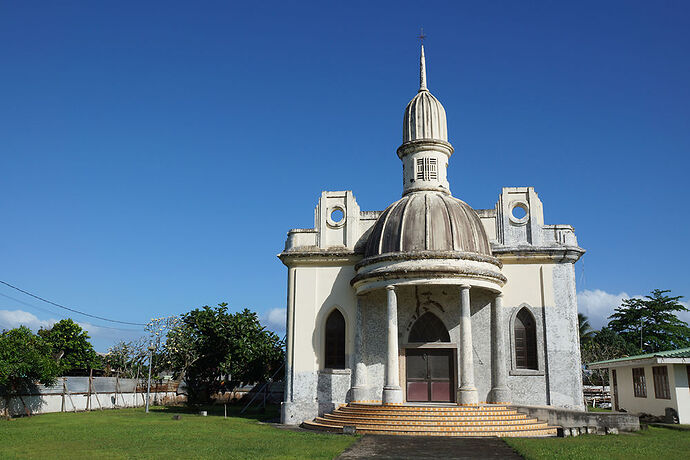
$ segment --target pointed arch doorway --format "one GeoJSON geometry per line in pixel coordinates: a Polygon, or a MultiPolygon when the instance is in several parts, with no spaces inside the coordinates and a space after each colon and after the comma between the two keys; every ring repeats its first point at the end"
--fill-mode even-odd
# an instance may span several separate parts
{"type": "Polygon", "coordinates": [[[418,318],[410,331],[408,342],[405,352],[406,398],[407,402],[453,402],[455,398],[455,364],[455,351],[450,341],[449,333],[442,321],[434,313],[426,312],[418,318]]]}

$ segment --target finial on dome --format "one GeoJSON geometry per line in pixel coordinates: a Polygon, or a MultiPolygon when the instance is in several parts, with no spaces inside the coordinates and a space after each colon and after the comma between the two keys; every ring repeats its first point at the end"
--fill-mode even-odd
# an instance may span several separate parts
{"type": "Polygon", "coordinates": [[[420,66],[420,86],[419,91],[423,91],[427,90],[426,75],[425,57],[424,52],[424,47],[422,43],[421,47],[420,66]]]}

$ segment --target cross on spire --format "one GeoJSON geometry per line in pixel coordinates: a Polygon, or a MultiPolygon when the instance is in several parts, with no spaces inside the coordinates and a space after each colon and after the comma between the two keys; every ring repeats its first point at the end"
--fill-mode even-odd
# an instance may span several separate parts
{"type": "Polygon", "coordinates": [[[423,27],[421,28],[420,29],[420,35],[417,37],[420,41],[422,45],[424,44],[424,40],[426,37],[426,36],[423,31],[423,27]]]}

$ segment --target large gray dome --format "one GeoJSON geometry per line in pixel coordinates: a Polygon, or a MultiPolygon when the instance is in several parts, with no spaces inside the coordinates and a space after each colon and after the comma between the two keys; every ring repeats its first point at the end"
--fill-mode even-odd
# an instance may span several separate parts
{"type": "Polygon", "coordinates": [[[410,193],[391,205],[380,215],[367,242],[365,257],[371,257],[388,253],[427,251],[450,251],[474,253],[491,256],[491,249],[483,226],[477,213],[465,202],[443,193],[431,192],[410,193]]]}

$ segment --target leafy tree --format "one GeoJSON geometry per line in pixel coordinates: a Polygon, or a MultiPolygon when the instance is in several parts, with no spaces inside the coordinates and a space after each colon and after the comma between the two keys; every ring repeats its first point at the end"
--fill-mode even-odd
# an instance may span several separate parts
{"type": "Polygon", "coordinates": [[[676,313],[689,310],[678,301],[684,296],[669,296],[665,294],[671,291],[655,289],[643,299],[636,298],[624,299],[621,306],[616,309],[614,315],[608,316],[610,320],[608,326],[613,332],[621,335],[625,341],[631,344],[638,344],[640,349],[644,352],[654,352],[686,347],[690,347],[690,329],[686,323],[677,318],[676,313]]]}
{"type": "Polygon", "coordinates": [[[21,327],[0,332],[0,389],[5,388],[4,393],[8,398],[10,393],[32,385],[37,382],[47,385],[55,384],[58,373],[58,366],[51,353],[51,347],[39,336],[34,334],[25,325],[21,327]]]}
{"type": "MultiPolygon", "coordinates": [[[[599,331],[594,331],[592,338],[581,345],[582,362],[585,364],[639,354],[639,350],[636,346],[625,341],[625,339],[606,326],[599,331]]],[[[589,370],[583,373],[583,380],[585,384],[594,385],[604,385],[608,383],[608,372],[605,370],[589,370]]]]}
{"type": "Polygon", "coordinates": [[[112,374],[118,372],[120,376],[127,378],[135,378],[139,375],[143,375],[148,370],[147,363],[148,352],[146,339],[141,339],[127,342],[121,341],[109,348],[107,353],[103,359],[103,363],[107,374],[112,374]]]}
{"type": "Polygon", "coordinates": [[[89,335],[77,324],[71,319],[64,319],[54,324],[51,329],[42,329],[37,332],[59,357],[59,368],[62,376],[74,369],[88,369],[100,367],[100,361],[92,345],[89,341],[89,335]]]}
{"type": "Polygon", "coordinates": [[[236,313],[229,313],[225,302],[214,308],[205,306],[182,315],[181,320],[168,334],[165,346],[171,367],[177,370],[179,376],[184,378],[188,387],[188,398],[191,403],[206,402],[220,389],[222,375],[231,375],[231,388],[241,383],[251,383],[267,380],[282,365],[283,359],[282,343],[276,334],[264,329],[255,313],[247,309],[236,313]]]}
{"type": "Polygon", "coordinates": [[[592,329],[587,316],[581,313],[578,313],[579,332],[580,340],[581,345],[582,345],[590,341],[594,336],[596,332],[592,329]]]}

